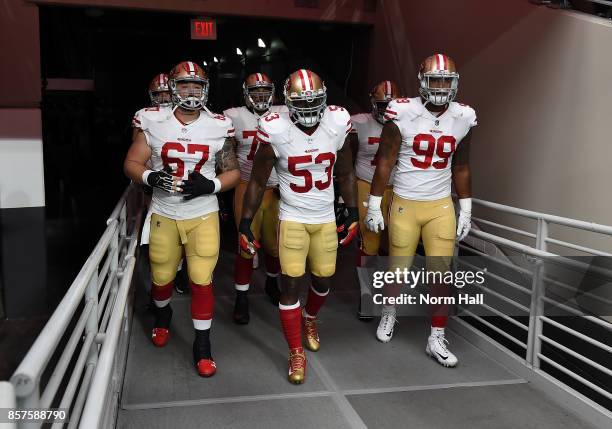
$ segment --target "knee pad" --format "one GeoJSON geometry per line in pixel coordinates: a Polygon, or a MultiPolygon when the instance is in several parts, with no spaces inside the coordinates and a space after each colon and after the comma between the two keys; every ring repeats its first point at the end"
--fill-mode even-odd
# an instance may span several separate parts
{"type": "Polygon", "coordinates": [[[151,262],[151,274],[154,285],[158,286],[162,286],[167,284],[173,281],[176,276],[176,266],[173,271],[169,265],[170,264],[164,264],[162,265],[151,262]]]}
{"type": "Polygon", "coordinates": [[[312,267],[311,270],[312,274],[319,277],[330,277],[334,275],[336,268],[335,257],[332,263],[332,261],[322,264],[320,264],[316,267],[312,267]]]}
{"type": "Polygon", "coordinates": [[[297,262],[281,264],[281,268],[282,274],[292,277],[302,277],[305,273],[305,264],[297,262]]]}

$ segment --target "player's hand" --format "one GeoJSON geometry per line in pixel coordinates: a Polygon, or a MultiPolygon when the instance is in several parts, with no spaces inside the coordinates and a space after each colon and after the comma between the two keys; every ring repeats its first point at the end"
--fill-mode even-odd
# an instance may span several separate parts
{"type": "Polygon", "coordinates": [[[364,221],[367,229],[375,233],[384,230],[384,220],[381,208],[382,196],[369,195],[368,202],[363,203],[366,208],[367,206],[367,212],[364,221]]]}
{"type": "Polygon", "coordinates": [[[457,241],[462,241],[468,234],[471,228],[471,198],[459,199],[460,209],[459,217],[457,223],[457,241]]]}
{"type": "Polygon", "coordinates": [[[252,255],[254,255],[261,246],[252,233],[251,228],[252,219],[248,218],[242,218],[239,225],[239,242],[241,250],[242,250],[252,255]]]}
{"type": "Polygon", "coordinates": [[[216,178],[212,180],[207,178],[198,172],[191,172],[188,176],[188,180],[183,182],[179,182],[179,191],[185,195],[184,200],[190,200],[199,196],[215,193],[218,189],[215,180],[220,181],[216,178]]]}
{"type": "Polygon", "coordinates": [[[144,182],[151,187],[161,189],[167,192],[172,193],[176,192],[175,185],[175,180],[172,175],[173,171],[170,166],[166,166],[163,170],[149,171],[145,172],[146,176],[144,182]]]}
{"type": "Polygon", "coordinates": [[[359,229],[359,220],[358,209],[355,207],[346,207],[337,219],[337,229],[339,244],[343,246],[347,246],[357,234],[359,229]]]}

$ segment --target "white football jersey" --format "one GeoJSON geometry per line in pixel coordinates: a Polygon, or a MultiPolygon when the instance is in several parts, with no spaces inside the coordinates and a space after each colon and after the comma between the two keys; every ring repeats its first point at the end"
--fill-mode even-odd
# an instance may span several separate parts
{"type": "Polygon", "coordinates": [[[278,176],[281,196],[278,219],[294,221],[307,224],[319,224],[335,221],[334,206],[333,170],[338,150],[342,148],[346,137],[351,129],[350,115],[343,107],[328,105],[316,130],[309,136],[297,127],[289,118],[277,113],[270,113],[262,118],[258,130],[258,137],[262,142],[271,144],[276,156],[275,166],[278,176]]]}
{"type": "MultiPolygon", "coordinates": [[[[152,111],[146,111],[138,117],[141,128],[152,151],[151,160],[151,169],[160,170],[167,166],[171,166],[176,169],[174,176],[187,180],[189,172],[197,171],[209,179],[216,177],[215,169],[217,152],[221,151],[226,138],[235,136],[231,120],[221,115],[210,116],[206,111],[201,111],[198,119],[191,123],[183,124],[173,113],[161,119],[158,112],[152,111]]],[[[170,218],[178,220],[191,219],[209,213],[218,211],[218,200],[215,194],[199,196],[190,200],[185,200],[181,194],[172,194],[154,187],[151,208],[151,212],[170,218]]]]}
{"type": "MultiPolygon", "coordinates": [[[[375,157],[378,149],[383,125],[374,118],[371,113],[360,113],[355,115],[351,116],[351,120],[353,127],[353,132],[357,134],[359,144],[355,164],[355,171],[356,177],[370,183],[372,182],[376,166],[376,161],[375,157]]],[[[392,185],[395,169],[393,169],[388,183],[392,185]]]]}
{"type": "MultiPolygon", "coordinates": [[[[237,142],[236,153],[240,167],[241,177],[242,181],[248,182],[250,179],[255,154],[259,145],[259,141],[256,137],[258,124],[261,118],[250,110],[245,106],[228,109],[224,111],[224,115],[232,120],[235,130],[235,137],[237,142]]],[[[283,105],[281,106],[271,106],[269,112],[277,112],[287,117],[289,116],[287,106],[283,105]]],[[[267,187],[274,187],[278,185],[278,178],[275,170],[273,168],[267,183],[267,187]]]]}
{"type": "Polygon", "coordinates": [[[397,99],[390,102],[385,113],[385,119],[394,121],[400,130],[402,139],[400,147],[393,186],[394,193],[405,199],[418,200],[435,200],[451,195],[451,167],[453,155],[461,141],[473,126],[477,125],[476,113],[471,107],[452,101],[447,109],[439,117],[428,111],[422,103],[421,97],[397,99]]]}

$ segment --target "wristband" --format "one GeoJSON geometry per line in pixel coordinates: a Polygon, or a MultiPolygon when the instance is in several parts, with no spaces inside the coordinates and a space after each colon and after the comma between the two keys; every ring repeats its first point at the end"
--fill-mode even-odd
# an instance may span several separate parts
{"type": "Polygon", "coordinates": [[[217,178],[216,177],[211,180],[214,182],[214,189],[213,194],[214,194],[218,193],[221,189],[221,181],[217,178]]]}
{"type": "Polygon", "coordinates": [[[151,170],[148,169],[144,171],[142,175],[142,180],[143,184],[148,185],[148,178],[150,174],[154,172],[155,171],[151,170]]]}

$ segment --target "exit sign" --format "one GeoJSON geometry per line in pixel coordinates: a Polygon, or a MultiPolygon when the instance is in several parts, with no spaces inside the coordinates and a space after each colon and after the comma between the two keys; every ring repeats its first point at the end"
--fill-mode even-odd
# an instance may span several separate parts
{"type": "Polygon", "coordinates": [[[217,40],[217,27],[216,20],[208,18],[199,18],[195,19],[191,19],[191,40],[217,40]]]}

